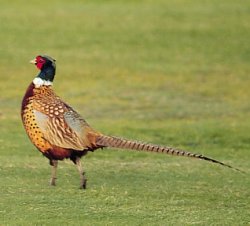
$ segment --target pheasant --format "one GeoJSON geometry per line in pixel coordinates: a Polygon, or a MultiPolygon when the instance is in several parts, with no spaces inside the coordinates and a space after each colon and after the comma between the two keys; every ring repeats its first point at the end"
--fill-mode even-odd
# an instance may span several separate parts
{"type": "Polygon", "coordinates": [[[39,55],[29,63],[35,64],[40,71],[28,87],[22,101],[21,112],[21,116],[24,127],[28,136],[31,141],[42,154],[47,157],[52,168],[51,173],[50,185],[56,185],[56,177],[58,161],[68,158],[76,165],[80,175],[80,188],[85,189],[87,181],[80,160],[82,156],[86,155],[89,151],[93,151],[100,148],[104,148],[108,147],[162,153],[179,156],[184,156],[191,157],[208,161],[232,168],[231,166],[214,159],[201,155],[178,149],[151,144],[105,135],[100,132],[95,130],[71,107],[60,99],[55,93],[52,88],[52,84],[56,73],[56,60],[51,57],[44,55],[39,55]]]}

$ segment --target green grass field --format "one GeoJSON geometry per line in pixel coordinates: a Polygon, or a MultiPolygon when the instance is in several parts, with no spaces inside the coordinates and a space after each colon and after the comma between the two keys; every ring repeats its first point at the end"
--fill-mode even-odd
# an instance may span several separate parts
{"type": "Polygon", "coordinates": [[[106,1],[96,0],[82,1],[78,0],[68,1],[40,1],[32,0],[28,2],[18,0],[1,2],[0,13],[1,27],[0,42],[0,176],[1,185],[0,202],[0,225],[176,225],[250,225],[250,101],[250,2],[243,0],[203,0],[153,0],[106,1]],[[84,191],[78,189],[79,179],[75,166],[69,161],[60,162],[56,187],[48,186],[50,171],[49,161],[37,151],[27,138],[20,119],[20,108],[21,100],[26,88],[38,71],[27,62],[37,55],[45,53],[57,58],[57,74],[54,85],[56,92],[80,113],[94,128],[108,134],[180,148],[209,156],[244,170],[245,174],[214,164],[193,159],[156,154],[106,149],[90,153],[82,159],[88,178],[88,188],[84,191]]]}

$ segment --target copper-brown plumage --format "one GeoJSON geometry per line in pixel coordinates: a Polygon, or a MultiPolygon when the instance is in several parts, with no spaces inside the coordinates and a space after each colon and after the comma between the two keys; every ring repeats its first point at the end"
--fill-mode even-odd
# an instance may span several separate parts
{"type": "Polygon", "coordinates": [[[22,103],[21,114],[24,127],[31,141],[38,149],[41,153],[49,159],[52,166],[51,185],[55,185],[56,172],[58,161],[67,158],[69,158],[76,164],[80,174],[80,188],[86,188],[86,179],[79,159],[89,151],[93,151],[98,148],[109,147],[164,153],[172,155],[192,157],[209,161],[232,168],[231,166],[205,156],[173,148],[143,143],[105,135],[95,130],[75,111],[55,94],[51,86],[55,75],[55,71],[56,67],[54,59],[48,56],[38,56],[32,61],[40,71],[38,75],[29,86],[24,96],[22,103]]]}

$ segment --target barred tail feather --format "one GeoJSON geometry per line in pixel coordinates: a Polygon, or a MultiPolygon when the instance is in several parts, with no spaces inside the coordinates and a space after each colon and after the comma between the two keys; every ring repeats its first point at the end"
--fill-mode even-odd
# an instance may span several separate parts
{"type": "Polygon", "coordinates": [[[236,170],[242,172],[242,171],[227,164],[221,162],[217,160],[204,156],[200,154],[195,154],[184,150],[176,149],[171,147],[167,147],[151,144],[149,144],[137,141],[133,141],[122,138],[115,137],[111,136],[101,135],[96,138],[96,145],[103,147],[110,147],[117,148],[134,150],[161,153],[178,156],[183,156],[200,159],[208,161],[222,165],[236,170]]]}

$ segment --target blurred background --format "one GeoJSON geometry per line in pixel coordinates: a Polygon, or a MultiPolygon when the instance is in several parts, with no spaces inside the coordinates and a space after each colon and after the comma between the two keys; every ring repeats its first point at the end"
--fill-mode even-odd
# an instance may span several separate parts
{"type": "MultiPolygon", "coordinates": [[[[38,71],[29,61],[39,54],[47,54],[57,59],[57,73],[54,83],[54,88],[58,95],[73,107],[95,128],[104,133],[171,146],[179,147],[208,155],[249,171],[249,137],[250,125],[248,121],[250,114],[249,95],[250,75],[250,2],[243,0],[205,0],[201,1],[195,0],[131,0],[125,1],[119,0],[63,1],[34,0],[28,1],[13,1],[1,1],[0,14],[0,91],[0,135],[1,181],[5,181],[3,188],[6,193],[14,194],[13,199],[19,197],[14,191],[24,191],[29,184],[34,184],[37,188],[29,192],[36,194],[40,191],[40,186],[44,185],[45,193],[50,170],[46,160],[42,158],[29,141],[22,127],[20,116],[20,105],[25,90],[38,71]]],[[[96,153],[87,156],[87,169],[92,177],[92,189],[100,189],[103,185],[103,197],[110,196],[109,192],[120,183],[121,187],[131,184],[127,189],[132,195],[136,203],[144,201],[137,199],[133,189],[140,191],[150,177],[149,166],[158,168],[159,175],[155,182],[164,182],[162,169],[166,171],[173,169],[173,179],[183,170],[180,189],[197,180],[196,175],[203,170],[203,176],[214,182],[211,188],[219,184],[221,189],[217,196],[224,194],[225,183],[213,177],[213,173],[228,175],[231,171],[218,168],[203,163],[180,159],[139,153],[109,151],[96,153]],[[123,182],[122,178],[112,178],[113,170],[119,168],[125,175],[131,171],[132,176],[136,168],[120,165],[132,162],[137,166],[143,159],[148,165],[136,175],[142,175],[142,188],[136,188],[133,184],[134,178],[128,178],[123,182]],[[186,177],[185,171],[190,173],[191,177],[186,177]],[[165,166],[166,160],[170,165],[165,166]],[[104,184],[108,179],[110,183],[104,184]]],[[[218,219],[225,224],[236,223],[249,223],[249,217],[241,211],[249,200],[249,193],[246,188],[249,184],[249,180],[239,179],[236,189],[243,196],[228,196],[228,200],[241,200],[239,206],[214,215],[214,219],[218,219]],[[233,220],[219,217],[228,214],[233,212],[233,220]]],[[[62,166],[61,187],[69,191],[74,190],[78,180],[72,165],[66,161],[62,166]],[[75,177],[73,183],[69,176],[75,177]]],[[[192,223],[188,210],[183,203],[182,209],[173,209],[168,212],[171,223],[192,223]],[[186,217],[183,222],[178,218],[178,210],[183,212],[186,217]],[[171,212],[176,218],[171,219],[171,212]]],[[[5,222],[20,223],[35,222],[46,223],[45,219],[37,219],[34,215],[18,221],[13,220],[13,212],[5,212],[11,198],[6,196],[2,205],[5,222]]],[[[134,205],[127,203],[131,211],[128,215],[131,222],[143,222],[148,213],[142,211],[139,218],[132,216],[134,205]]],[[[159,225],[165,222],[166,211],[161,215],[151,216],[148,222],[154,222],[157,218],[159,225]]],[[[152,198],[152,206],[157,199],[160,209],[165,207],[168,198],[164,197],[152,198]]],[[[103,217],[104,222],[126,223],[109,214],[110,219],[103,217]]],[[[37,206],[31,202],[29,208],[17,207],[16,214],[37,206]]],[[[44,211],[49,210],[51,219],[55,215],[48,205],[38,207],[44,211]]],[[[237,180],[240,176],[233,173],[228,181],[237,180]]],[[[172,192],[177,192],[175,185],[176,181],[172,179],[172,192]]],[[[108,214],[99,210],[99,216],[108,214]]],[[[207,206],[212,208],[212,204],[207,200],[207,206]]],[[[93,190],[88,195],[96,196],[93,190]]],[[[201,202],[199,198],[193,208],[201,202]]],[[[100,197],[99,206],[104,205],[100,197]]],[[[203,222],[201,216],[196,222],[203,222]]],[[[162,190],[167,185],[162,183],[162,190]]],[[[87,201],[92,202],[93,196],[87,201]]],[[[24,195],[23,200],[29,198],[24,195]]]]}

